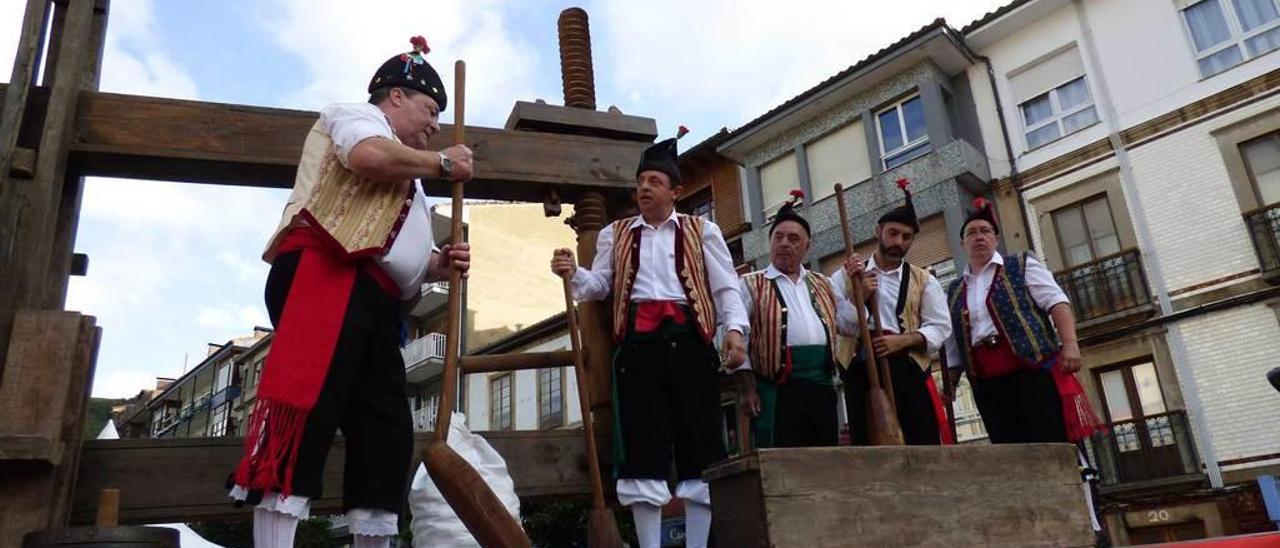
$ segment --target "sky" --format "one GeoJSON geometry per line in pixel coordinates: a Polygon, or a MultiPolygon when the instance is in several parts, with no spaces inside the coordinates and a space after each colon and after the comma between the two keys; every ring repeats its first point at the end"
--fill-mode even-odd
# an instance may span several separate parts
{"type": "MultiPolygon", "coordinates": [[[[432,50],[428,57],[452,91],[452,61],[467,61],[467,124],[501,128],[517,99],[562,104],[555,22],[560,10],[577,5],[590,16],[598,108],[619,107],[624,113],[655,118],[663,138],[685,124],[692,132],[683,142],[696,143],[724,127],[733,129],[941,16],[957,29],[1003,4],[1006,0],[899,0],[892,2],[796,0],[598,0],[572,4],[546,1],[455,0],[354,2],[339,0],[222,0],[217,2],[112,0],[100,89],[110,92],[311,110],[332,102],[363,102],[369,76],[384,59],[409,49],[409,36],[425,35],[432,50]]],[[[90,177],[85,189],[76,251],[90,255],[88,276],[72,278],[66,308],[95,316],[104,333],[93,391],[95,397],[128,397],[154,385],[156,376],[175,377],[202,361],[209,343],[221,344],[269,324],[261,297],[268,266],[260,260],[262,248],[278,222],[288,191],[90,177]]],[[[9,80],[25,1],[0,0],[0,80],[9,80]]]]}

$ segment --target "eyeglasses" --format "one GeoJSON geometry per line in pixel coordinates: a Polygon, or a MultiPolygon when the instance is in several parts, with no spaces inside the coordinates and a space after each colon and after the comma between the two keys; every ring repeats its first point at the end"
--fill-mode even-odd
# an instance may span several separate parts
{"type": "Polygon", "coordinates": [[[985,227],[974,227],[976,228],[965,231],[964,236],[966,238],[979,236],[980,235],[994,235],[995,233],[993,229],[985,227]]]}

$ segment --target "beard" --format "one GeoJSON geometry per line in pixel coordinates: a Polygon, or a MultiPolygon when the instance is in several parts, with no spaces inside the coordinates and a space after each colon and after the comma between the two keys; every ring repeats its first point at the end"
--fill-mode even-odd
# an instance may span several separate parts
{"type": "Polygon", "coordinates": [[[885,258],[896,262],[904,259],[908,249],[900,246],[888,246],[881,244],[878,248],[880,255],[885,258]]]}

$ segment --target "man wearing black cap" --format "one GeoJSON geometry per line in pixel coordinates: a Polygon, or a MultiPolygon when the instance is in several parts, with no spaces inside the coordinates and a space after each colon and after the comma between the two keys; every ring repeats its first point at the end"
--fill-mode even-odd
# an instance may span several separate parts
{"type": "Polygon", "coordinates": [[[636,199],[640,214],[613,222],[599,233],[592,269],[579,268],[570,249],[555,250],[550,266],[557,275],[571,277],[574,298],[579,301],[601,300],[613,294],[613,323],[617,354],[614,362],[615,410],[620,429],[614,433],[618,501],[632,510],[640,545],[647,548],[660,546],[660,508],[672,498],[667,485],[674,453],[678,483],[675,495],[686,502],[686,547],[706,547],[711,521],[709,487],[701,478],[703,468],[725,457],[720,406],[720,362],[713,343],[718,323],[726,328],[724,347],[729,368],[737,369],[745,359],[744,335],[748,325],[729,251],[718,226],[699,217],[676,213],[673,205],[681,189],[675,138],[656,143],[645,151],[637,170],[636,199]]]}
{"type": "MultiPolygon", "coordinates": [[[[945,344],[951,376],[958,379],[960,373],[967,371],[982,420],[992,443],[1025,443],[1078,442],[1098,431],[1105,431],[1075,375],[1082,363],[1071,305],[1049,270],[1032,253],[1019,253],[1006,258],[997,251],[999,228],[991,202],[978,197],[961,228],[962,243],[969,260],[962,275],[950,284],[947,302],[954,331],[945,344]]],[[[1077,452],[1085,482],[1082,486],[1095,531],[1102,530],[1095,516],[1089,484],[1093,471],[1082,452],[1077,452]]]]}
{"type": "Polygon", "coordinates": [[[323,109],[305,141],[295,183],[281,222],[262,256],[271,266],[265,293],[268,310],[276,332],[245,432],[244,457],[229,481],[235,500],[254,504],[255,546],[292,546],[298,520],[308,517],[310,500],[321,495],[322,471],[335,432],[340,426],[346,439],[343,503],[357,547],[387,546],[397,532],[412,450],[412,421],[404,399],[404,366],[401,354],[401,301],[415,297],[424,281],[447,279],[452,268],[466,273],[470,261],[467,244],[434,250],[430,215],[418,178],[470,179],[472,170],[472,152],[461,144],[438,152],[427,149],[430,137],[439,131],[438,116],[448,103],[445,88],[435,70],[425,60],[426,40],[413,37],[414,51],[391,57],[371,78],[368,103],[331,105],[323,109]]]}
{"type": "MultiPolygon", "coordinates": [[[[865,259],[854,252],[846,259],[843,269],[832,275],[835,289],[846,301],[852,294],[853,277],[860,277],[868,295],[876,294],[878,316],[882,333],[873,337],[875,356],[888,359],[899,422],[908,445],[933,445],[953,443],[937,388],[930,370],[932,358],[951,332],[943,291],[934,275],[904,260],[920,228],[906,179],[897,182],[905,197],[905,203],[881,216],[875,230],[878,247],[871,258],[865,259]]],[[[855,445],[869,445],[867,419],[867,398],[868,388],[865,353],[859,352],[851,361],[844,375],[846,406],[849,419],[851,442],[855,445]]],[[[856,337],[851,340],[851,349],[855,351],[862,341],[856,337]]]]}
{"type": "Polygon", "coordinates": [[[770,265],[764,270],[748,273],[741,280],[742,299],[751,321],[748,349],[749,364],[756,375],[760,410],[749,409],[756,417],[753,423],[753,440],[756,447],[836,446],[838,441],[838,419],[834,356],[837,333],[850,335],[856,331],[855,311],[849,301],[837,298],[828,277],[803,267],[811,236],[808,221],[796,211],[795,204],[804,194],[793,190],[794,198],[780,208],[770,229],[770,265]]]}

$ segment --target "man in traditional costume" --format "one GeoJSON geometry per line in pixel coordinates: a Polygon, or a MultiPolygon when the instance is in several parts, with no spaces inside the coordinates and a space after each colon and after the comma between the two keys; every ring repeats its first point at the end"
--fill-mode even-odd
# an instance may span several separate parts
{"type": "Polygon", "coordinates": [[[322,473],[335,431],[340,427],[346,440],[343,503],[357,547],[387,546],[398,530],[397,519],[405,497],[412,447],[412,420],[404,398],[405,374],[401,354],[403,301],[415,297],[424,281],[448,279],[450,268],[466,272],[470,258],[467,244],[434,250],[430,213],[418,178],[470,179],[473,153],[461,144],[437,152],[428,150],[428,139],[439,131],[438,115],[447,105],[446,91],[436,71],[425,61],[426,41],[414,36],[414,51],[390,58],[376,72],[368,85],[368,103],[329,105],[306,137],[293,192],[262,258],[272,264],[265,290],[266,305],[276,331],[246,430],[244,456],[229,482],[233,499],[253,504],[255,546],[292,546],[298,520],[308,517],[309,501],[321,495],[322,473]]]}
{"type": "Polygon", "coordinates": [[[578,267],[569,248],[556,250],[551,263],[553,273],[570,276],[574,298],[579,301],[602,300],[613,294],[613,333],[618,349],[614,360],[616,489],[620,503],[631,508],[641,547],[658,547],[660,542],[660,509],[672,498],[667,484],[673,456],[678,480],[675,496],[685,500],[687,547],[706,547],[711,521],[709,486],[700,479],[703,468],[725,457],[720,402],[720,360],[713,343],[718,323],[726,327],[724,346],[730,368],[735,368],[745,360],[744,335],[748,326],[728,248],[717,225],[698,216],[675,213],[674,202],[682,189],[676,149],[676,137],[654,144],[645,151],[637,169],[636,200],[640,214],[613,222],[599,233],[595,258],[590,269],[578,267]]]}
{"type": "MultiPolygon", "coordinates": [[[[877,249],[869,259],[853,253],[847,258],[842,269],[833,274],[833,285],[842,300],[850,300],[855,278],[864,286],[866,295],[877,295],[877,310],[867,312],[878,315],[881,330],[872,340],[876,357],[888,359],[898,419],[907,445],[935,445],[954,442],[931,370],[932,357],[951,333],[944,292],[935,277],[925,269],[907,262],[905,258],[920,228],[907,181],[903,179],[897,183],[905,196],[905,203],[881,216],[875,229],[877,249]]],[[[867,367],[866,353],[860,351],[861,338],[847,339],[846,354],[853,355],[844,376],[846,408],[849,419],[851,444],[869,445],[867,415],[868,390],[867,367]]]]}
{"type": "Polygon", "coordinates": [[[828,277],[803,267],[811,238],[809,222],[796,211],[795,204],[804,194],[793,190],[794,198],[780,208],[770,229],[770,264],[766,269],[745,274],[741,280],[742,299],[751,322],[748,347],[749,366],[755,371],[760,410],[753,422],[753,438],[755,447],[836,446],[839,438],[838,396],[835,384],[836,367],[835,356],[837,333],[849,336],[856,332],[855,310],[847,300],[838,297],[828,277]]]}
{"type": "MultiPolygon", "coordinates": [[[[961,228],[962,244],[969,258],[963,274],[951,283],[947,296],[954,335],[945,344],[951,374],[957,381],[960,373],[967,372],[982,420],[992,443],[1077,443],[1103,428],[1075,375],[1082,363],[1072,310],[1067,297],[1044,264],[1031,253],[1019,253],[1006,258],[997,251],[999,228],[991,203],[978,197],[961,228]]],[[[1093,472],[1082,453],[1078,454],[1085,480],[1084,489],[1095,531],[1099,531],[1087,481],[1093,472]]]]}

